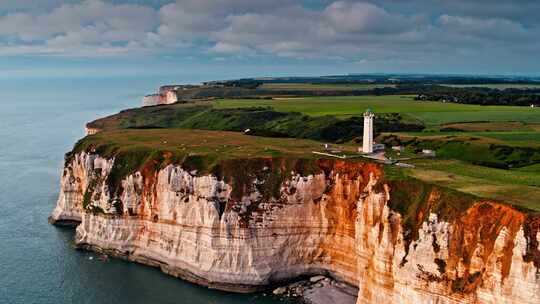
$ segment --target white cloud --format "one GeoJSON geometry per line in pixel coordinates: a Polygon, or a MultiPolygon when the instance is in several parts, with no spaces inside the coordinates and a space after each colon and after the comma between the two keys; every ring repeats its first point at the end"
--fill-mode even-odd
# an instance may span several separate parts
{"type": "Polygon", "coordinates": [[[481,38],[508,41],[519,39],[534,38],[529,36],[529,32],[520,24],[516,22],[504,19],[496,18],[480,19],[469,17],[452,16],[448,15],[443,15],[439,17],[438,21],[443,29],[449,32],[456,32],[464,35],[475,36],[481,38]]]}
{"type": "MultiPolygon", "coordinates": [[[[0,16],[0,55],[30,54],[72,56],[113,56],[131,54],[171,54],[187,47],[211,56],[253,55],[258,54],[296,58],[309,58],[344,59],[364,65],[383,62],[396,65],[399,60],[408,64],[416,64],[421,60],[436,62],[450,56],[484,56],[487,51],[498,55],[522,53],[531,54],[540,49],[535,39],[540,32],[534,22],[522,23],[519,16],[533,21],[517,4],[509,13],[507,4],[494,5],[483,11],[476,5],[466,5],[460,8],[442,1],[411,0],[407,2],[416,9],[409,9],[400,1],[391,0],[373,1],[333,1],[323,7],[309,8],[294,0],[255,1],[251,0],[180,0],[157,7],[139,4],[116,4],[103,0],[72,0],[65,5],[59,0],[44,0],[41,6],[31,9],[32,1],[22,0],[19,5],[8,7],[9,12],[0,16]]],[[[520,0],[525,7],[535,7],[532,1],[520,0]]],[[[132,3],[141,1],[121,0],[132,3]]]]}
{"type": "Polygon", "coordinates": [[[409,19],[398,14],[390,14],[385,10],[373,4],[363,2],[357,3],[351,3],[340,1],[331,4],[324,10],[324,16],[332,27],[342,32],[360,33],[381,34],[401,33],[406,31],[413,27],[414,23],[412,19],[409,19]]]}
{"type": "Polygon", "coordinates": [[[227,54],[239,54],[252,53],[253,51],[247,47],[241,45],[237,45],[224,42],[217,42],[210,50],[210,52],[214,53],[227,54]]]}
{"type": "Polygon", "coordinates": [[[129,42],[143,38],[147,32],[151,32],[156,27],[158,22],[157,13],[151,8],[139,5],[116,5],[97,0],[87,0],[77,4],[64,4],[50,11],[38,13],[32,12],[25,12],[8,14],[0,18],[0,37],[12,42],[19,42],[21,50],[30,50],[33,54],[41,45],[44,53],[63,53],[69,55],[68,51],[74,55],[89,54],[87,50],[93,45],[97,55],[118,53],[119,49],[124,50],[129,42]],[[113,43],[117,46],[109,46],[113,43]]]}

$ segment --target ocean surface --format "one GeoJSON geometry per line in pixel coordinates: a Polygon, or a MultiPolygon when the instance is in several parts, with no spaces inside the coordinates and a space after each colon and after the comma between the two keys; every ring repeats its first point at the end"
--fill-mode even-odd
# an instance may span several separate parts
{"type": "Polygon", "coordinates": [[[122,109],[139,106],[143,95],[153,92],[161,84],[170,82],[185,83],[201,80],[191,79],[133,78],[87,79],[50,79],[0,80],[0,304],[11,303],[168,303],[203,304],[254,303],[283,303],[277,299],[261,294],[240,295],[209,290],[163,274],[158,269],[114,259],[107,262],[100,262],[93,253],[74,250],[73,245],[74,230],[70,228],[59,228],[48,224],[47,219],[56,202],[64,154],[70,150],[78,139],[84,136],[84,124],[94,119],[117,112],[122,109]]]}

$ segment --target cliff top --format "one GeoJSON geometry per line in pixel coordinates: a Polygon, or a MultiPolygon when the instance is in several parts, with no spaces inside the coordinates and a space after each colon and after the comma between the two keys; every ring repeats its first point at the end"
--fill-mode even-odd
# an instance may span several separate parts
{"type": "MultiPolygon", "coordinates": [[[[144,149],[172,152],[179,155],[214,155],[220,158],[247,158],[293,156],[305,158],[316,158],[311,152],[321,150],[322,144],[316,141],[302,139],[249,136],[238,132],[185,129],[126,129],[102,132],[86,137],[79,141],[75,147],[74,152],[87,151],[94,148],[101,156],[108,157],[120,152],[144,149]]],[[[355,152],[356,146],[349,144],[339,146],[345,152],[355,152]]]]}
{"type": "Polygon", "coordinates": [[[398,176],[414,178],[481,197],[511,203],[532,210],[540,211],[540,139],[538,114],[525,107],[487,106],[421,101],[415,101],[412,96],[384,96],[279,98],[225,99],[131,109],[89,123],[92,132],[105,132],[82,141],[80,146],[96,143],[100,152],[142,151],[141,156],[169,150],[179,164],[186,158],[205,157],[204,162],[214,162],[219,159],[269,157],[317,158],[310,151],[321,150],[321,142],[350,143],[341,145],[356,149],[363,131],[362,110],[371,105],[377,114],[375,122],[376,141],[391,146],[401,146],[405,149],[398,154],[387,148],[387,155],[414,165],[414,169],[399,168],[395,170],[398,176]],[[426,159],[419,154],[424,148],[436,151],[436,158],[426,159]],[[213,131],[188,131],[187,129],[204,129],[213,131]],[[455,123],[461,120],[470,121],[466,123],[455,123]]]}

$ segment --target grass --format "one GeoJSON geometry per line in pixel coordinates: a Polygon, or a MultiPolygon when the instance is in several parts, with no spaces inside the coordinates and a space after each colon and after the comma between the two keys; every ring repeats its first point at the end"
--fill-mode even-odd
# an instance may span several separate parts
{"type": "Polygon", "coordinates": [[[132,128],[154,126],[163,128],[168,127],[175,127],[184,120],[200,112],[211,108],[211,104],[206,102],[199,102],[186,104],[179,103],[170,105],[166,105],[151,107],[144,107],[124,110],[116,114],[101,118],[87,124],[88,127],[98,128],[104,130],[108,130],[122,128],[132,128]]]}
{"type": "Polygon", "coordinates": [[[509,131],[502,132],[461,132],[457,131],[451,132],[408,132],[400,136],[418,137],[427,140],[436,140],[447,141],[451,140],[456,141],[456,140],[470,142],[490,144],[508,145],[518,147],[540,147],[540,132],[532,131],[509,131]]]}
{"type": "MultiPolygon", "coordinates": [[[[401,113],[405,107],[410,107],[414,108],[421,105],[420,103],[413,101],[414,96],[400,95],[390,95],[388,96],[363,96],[323,97],[280,98],[273,100],[227,99],[217,101],[215,108],[231,108],[261,106],[268,106],[273,108],[277,111],[290,112],[298,112],[313,116],[317,116],[332,115],[342,117],[361,116],[366,109],[370,108],[377,113],[401,113]]],[[[416,109],[421,111],[421,106],[416,109]]]]}
{"type": "Polygon", "coordinates": [[[491,182],[496,182],[508,185],[509,184],[529,186],[540,187],[540,169],[539,165],[534,165],[517,169],[507,170],[474,165],[456,160],[448,160],[438,159],[434,160],[428,159],[415,160],[416,167],[420,168],[446,172],[450,174],[458,175],[482,179],[491,182]]]}
{"type": "Polygon", "coordinates": [[[540,209],[540,168],[536,165],[513,170],[506,170],[477,166],[467,163],[454,160],[419,160],[413,161],[417,167],[413,169],[406,169],[407,174],[422,180],[444,187],[448,187],[464,193],[468,193],[484,198],[497,200],[538,212],[540,209]]]}
{"type": "MultiPolygon", "coordinates": [[[[429,149],[436,150],[438,157],[449,159],[456,159],[483,166],[499,168],[517,168],[540,163],[540,143],[536,144],[519,145],[512,142],[494,138],[487,137],[473,136],[469,133],[457,133],[454,135],[442,135],[439,133],[423,133],[403,134],[395,133],[393,134],[383,134],[377,138],[381,142],[391,145],[398,144],[403,144],[413,151],[418,151],[424,149],[429,149]]],[[[507,133],[511,136],[513,133],[507,133]]]]}
{"type": "Polygon", "coordinates": [[[511,106],[488,106],[422,101],[415,101],[412,95],[385,95],[383,96],[358,96],[324,97],[283,98],[272,100],[234,99],[217,100],[215,108],[231,108],[261,106],[270,106],[277,111],[292,112],[300,112],[312,116],[318,116],[331,115],[343,118],[354,116],[360,116],[367,108],[371,108],[375,113],[399,113],[414,120],[419,120],[430,126],[438,126],[443,124],[461,122],[479,122],[494,121],[498,122],[513,121],[528,123],[540,123],[540,108],[534,108],[511,106]]]}
{"type": "MultiPolygon", "coordinates": [[[[126,129],[175,128],[217,130],[243,132],[248,129],[250,135],[255,135],[273,137],[285,137],[302,138],[332,142],[346,142],[361,136],[363,122],[361,117],[353,117],[341,119],[331,116],[310,116],[295,112],[277,112],[268,107],[230,108],[215,109],[208,105],[174,104],[170,105],[129,110],[92,122],[87,125],[103,130],[126,129]]],[[[423,125],[417,122],[411,123],[404,123],[401,115],[387,114],[381,114],[375,120],[375,126],[382,131],[394,131],[401,130],[418,131],[424,129],[423,125]]]]}
{"type": "Polygon", "coordinates": [[[490,128],[485,122],[490,122],[496,130],[511,129],[511,126],[504,127],[504,123],[517,124],[527,124],[528,129],[540,131],[540,108],[534,108],[510,106],[491,106],[469,105],[450,103],[415,101],[414,96],[404,95],[384,95],[386,96],[318,97],[284,98],[272,100],[248,99],[228,99],[218,100],[214,103],[210,102],[204,102],[193,104],[176,104],[163,106],[132,109],[89,124],[98,128],[150,126],[154,125],[167,128],[176,127],[181,127],[185,120],[204,110],[212,108],[219,109],[225,109],[259,107],[270,107],[279,112],[298,112],[309,116],[316,117],[331,115],[339,119],[344,119],[352,117],[361,117],[363,112],[368,108],[380,115],[391,113],[400,113],[402,122],[409,123],[423,122],[429,129],[438,130],[441,126],[454,123],[473,122],[484,124],[476,127],[472,124],[467,124],[466,128],[490,128]]]}
{"type": "Polygon", "coordinates": [[[516,131],[518,132],[489,132],[477,133],[479,135],[496,139],[500,140],[506,143],[509,143],[526,146],[540,146],[540,132],[522,132],[516,131]]]}
{"type": "MultiPolygon", "coordinates": [[[[305,158],[314,158],[312,151],[321,149],[321,143],[315,141],[285,138],[277,138],[250,136],[235,132],[176,129],[127,129],[102,132],[86,137],[77,143],[74,150],[76,152],[94,149],[102,156],[109,157],[122,152],[143,151],[166,151],[176,154],[178,158],[197,155],[206,156],[214,156],[221,159],[235,158],[295,156],[305,158]]],[[[344,145],[345,150],[353,151],[356,147],[353,145],[344,145]]]]}
{"type": "Polygon", "coordinates": [[[395,87],[395,85],[391,84],[323,84],[301,83],[266,83],[259,87],[262,89],[275,90],[340,90],[371,90],[376,88],[395,87]]]}
{"type": "Polygon", "coordinates": [[[540,84],[536,83],[537,84],[499,84],[495,83],[497,84],[443,84],[443,86],[447,86],[452,87],[461,88],[480,87],[485,88],[500,89],[502,90],[511,88],[518,89],[533,89],[540,88],[540,84]]]}
{"type": "Polygon", "coordinates": [[[521,122],[471,122],[469,123],[454,123],[446,124],[441,126],[441,130],[445,129],[448,130],[460,131],[469,132],[484,132],[497,131],[501,132],[516,131],[533,131],[535,129],[526,124],[521,122]]]}
{"type": "Polygon", "coordinates": [[[537,164],[533,165],[520,168],[515,169],[512,171],[525,172],[529,172],[536,173],[540,172],[540,164],[537,164]]]}
{"type": "Polygon", "coordinates": [[[463,122],[486,122],[484,121],[499,122],[516,121],[526,123],[536,123],[540,122],[540,109],[536,108],[532,109],[525,107],[498,106],[460,105],[464,107],[459,110],[453,111],[445,111],[441,110],[436,112],[407,112],[415,118],[422,121],[429,126],[438,126],[443,124],[463,122]]]}

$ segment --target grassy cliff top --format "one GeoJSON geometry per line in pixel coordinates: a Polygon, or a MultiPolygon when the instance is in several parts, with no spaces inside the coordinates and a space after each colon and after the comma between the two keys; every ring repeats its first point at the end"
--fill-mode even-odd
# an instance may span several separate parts
{"type": "Polygon", "coordinates": [[[319,158],[311,151],[322,150],[320,142],[338,142],[346,150],[355,152],[363,130],[362,112],[368,107],[376,110],[375,130],[382,135],[376,141],[392,145],[400,144],[406,146],[406,153],[394,158],[412,158],[403,161],[416,165],[415,169],[396,169],[397,174],[406,178],[414,178],[485,198],[494,199],[540,211],[540,170],[538,166],[540,162],[540,116],[537,108],[502,106],[487,106],[418,101],[413,100],[412,96],[391,95],[387,96],[348,96],[260,99],[225,99],[131,109],[91,122],[87,126],[104,131],[80,141],[74,149],[78,151],[93,149],[103,156],[120,156],[125,158],[131,171],[140,162],[167,152],[171,156],[164,163],[182,163],[195,161],[200,167],[209,168],[223,160],[235,158],[277,158],[281,157],[311,159],[319,158]],[[437,158],[432,160],[417,159],[415,152],[423,149],[437,150],[437,158]],[[251,136],[243,134],[247,128],[251,136]]]}
{"type": "MultiPolygon", "coordinates": [[[[198,102],[185,104],[179,103],[175,104],[126,110],[116,114],[88,123],[87,127],[103,130],[132,129],[197,129],[223,131],[243,132],[247,129],[251,130],[250,135],[254,135],[270,137],[279,137],[298,138],[329,142],[346,142],[361,136],[363,131],[363,120],[361,116],[342,119],[334,116],[311,116],[296,112],[282,112],[276,111],[269,107],[220,108],[207,102],[198,102]]],[[[404,121],[400,114],[380,114],[375,120],[375,129],[382,131],[419,131],[423,129],[422,123],[404,121]]]]}
{"type": "MultiPolygon", "coordinates": [[[[140,150],[150,150],[171,152],[179,156],[189,156],[200,155],[216,157],[220,159],[237,158],[250,158],[291,156],[305,158],[316,158],[312,151],[319,151],[323,148],[320,142],[309,140],[289,138],[278,138],[251,136],[237,132],[184,129],[126,129],[101,132],[84,138],[78,142],[74,149],[74,152],[93,150],[105,157],[110,157],[119,153],[140,150]]],[[[346,152],[354,152],[357,147],[353,145],[339,145],[346,152]]]]}
{"type": "MultiPolygon", "coordinates": [[[[266,196],[277,195],[281,182],[293,172],[306,176],[321,171],[318,160],[324,156],[313,154],[312,151],[321,150],[323,145],[317,141],[285,138],[273,138],[252,136],[234,132],[179,129],[132,129],[126,130],[104,131],[84,138],[77,143],[72,152],[65,157],[68,164],[75,154],[84,151],[94,153],[106,158],[116,159],[106,181],[112,197],[122,191],[122,179],[138,171],[145,175],[163,168],[170,164],[181,165],[185,170],[194,171],[198,174],[212,174],[233,184],[233,196],[240,200],[242,194],[255,179],[261,177],[267,185],[261,188],[266,196]]],[[[339,146],[343,153],[352,153],[357,147],[353,145],[339,146]]]]}
{"type": "MultiPolygon", "coordinates": [[[[101,132],[81,139],[72,152],[91,151],[108,158],[113,157],[117,159],[111,180],[111,186],[117,185],[123,177],[135,172],[150,161],[154,161],[158,167],[173,163],[180,164],[204,172],[210,172],[225,161],[237,159],[243,160],[238,165],[250,159],[273,159],[284,158],[292,161],[301,160],[314,160],[326,157],[311,153],[323,150],[320,142],[310,140],[286,138],[275,138],[251,136],[236,132],[181,129],[128,129],[101,132]]],[[[387,179],[407,181],[416,180],[454,190],[481,198],[492,199],[511,204],[525,210],[540,212],[540,192],[538,188],[536,169],[529,173],[526,168],[518,170],[504,170],[476,166],[463,162],[448,160],[411,159],[407,162],[416,164],[417,168],[405,169],[387,165],[385,170],[387,179]]],[[[359,145],[345,144],[338,147],[345,153],[354,153],[359,145]]],[[[364,162],[363,158],[356,158],[349,161],[364,162]]]]}

